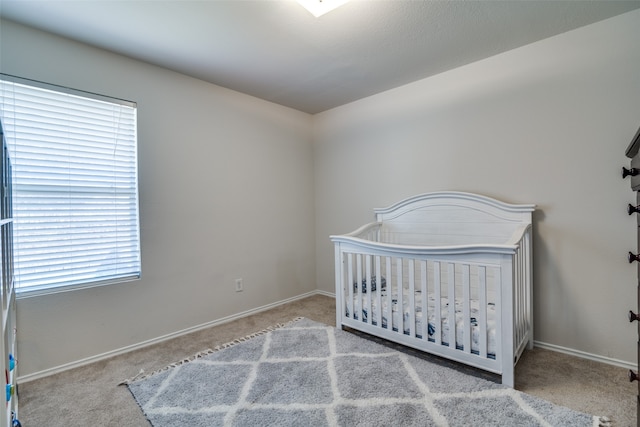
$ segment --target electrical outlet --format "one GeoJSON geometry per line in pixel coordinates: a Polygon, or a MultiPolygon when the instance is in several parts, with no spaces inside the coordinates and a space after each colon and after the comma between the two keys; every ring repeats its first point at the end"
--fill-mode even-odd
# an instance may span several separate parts
{"type": "Polygon", "coordinates": [[[243,291],[243,279],[241,278],[239,278],[235,280],[235,290],[236,292],[240,292],[243,291]]]}

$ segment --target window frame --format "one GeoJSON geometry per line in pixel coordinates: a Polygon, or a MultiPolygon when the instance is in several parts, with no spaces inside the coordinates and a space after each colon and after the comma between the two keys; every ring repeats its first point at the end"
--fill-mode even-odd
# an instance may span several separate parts
{"type": "MultiPolygon", "coordinates": [[[[133,121],[135,126],[133,140],[133,162],[135,166],[135,177],[130,187],[135,193],[135,233],[130,234],[137,236],[137,271],[124,276],[93,280],[77,283],[64,283],[48,285],[19,286],[19,280],[16,280],[16,297],[21,298],[58,293],[135,281],[140,280],[142,273],[142,256],[140,219],[139,186],[139,172],[137,110],[137,103],[132,101],[122,99],[67,87],[24,78],[3,73],[0,73],[0,80],[61,93],[123,106],[133,108],[133,121]]],[[[19,265],[18,254],[15,250],[16,265],[19,265]]],[[[14,210],[14,222],[17,217],[14,210]]],[[[16,190],[14,186],[14,198],[16,190]]],[[[14,227],[14,239],[16,234],[14,227]]]]}

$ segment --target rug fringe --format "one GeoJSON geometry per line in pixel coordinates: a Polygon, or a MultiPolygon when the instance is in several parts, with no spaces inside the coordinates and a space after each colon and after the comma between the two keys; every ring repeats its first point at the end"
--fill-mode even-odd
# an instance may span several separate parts
{"type": "Polygon", "coordinates": [[[157,374],[187,363],[200,359],[218,351],[225,349],[276,330],[289,326],[305,318],[302,317],[297,317],[292,320],[284,323],[279,323],[268,327],[259,331],[217,346],[212,349],[207,349],[199,352],[189,357],[170,364],[164,367],[149,373],[145,373],[143,369],[136,375],[128,379],[121,381],[117,386],[127,385],[135,381],[142,380],[157,374]]]}

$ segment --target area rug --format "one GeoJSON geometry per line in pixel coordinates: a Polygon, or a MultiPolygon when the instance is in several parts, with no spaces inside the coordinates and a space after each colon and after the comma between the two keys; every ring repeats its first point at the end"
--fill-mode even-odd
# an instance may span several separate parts
{"type": "Polygon", "coordinates": [[[150,422],[154,427],[181,426],[409,426],[599,426],[602,419],[565,408],[486,380],[451,369],[371,341],[342,330],[306,319],[297,319],[290,323],[267,329],[255,335],[215,349],[206,351],[163,370],[127,381],[127,386],[150,422]]]}

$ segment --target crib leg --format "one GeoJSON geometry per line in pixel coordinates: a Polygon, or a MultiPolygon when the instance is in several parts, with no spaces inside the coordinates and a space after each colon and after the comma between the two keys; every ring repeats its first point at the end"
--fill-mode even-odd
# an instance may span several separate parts
{"type": "MultiPolygon", "coordinates": [[[[533,317],[529,315],[528,322],[529,327],[528,330],[528,338],[527,349],[529,350],[533,350],[534,346],[534,338],[533,321],[533,317]]],[[[530,309],[530,314],[532,311],[532,309],[530,309]]]]}
{"type": "Polygon", "coordinates": [[[502,384],[509,387],[514,388],[515,386],[515,369],[513,363],[509,364],[511,365],[503,366],[502,380],[502,384]]]}

